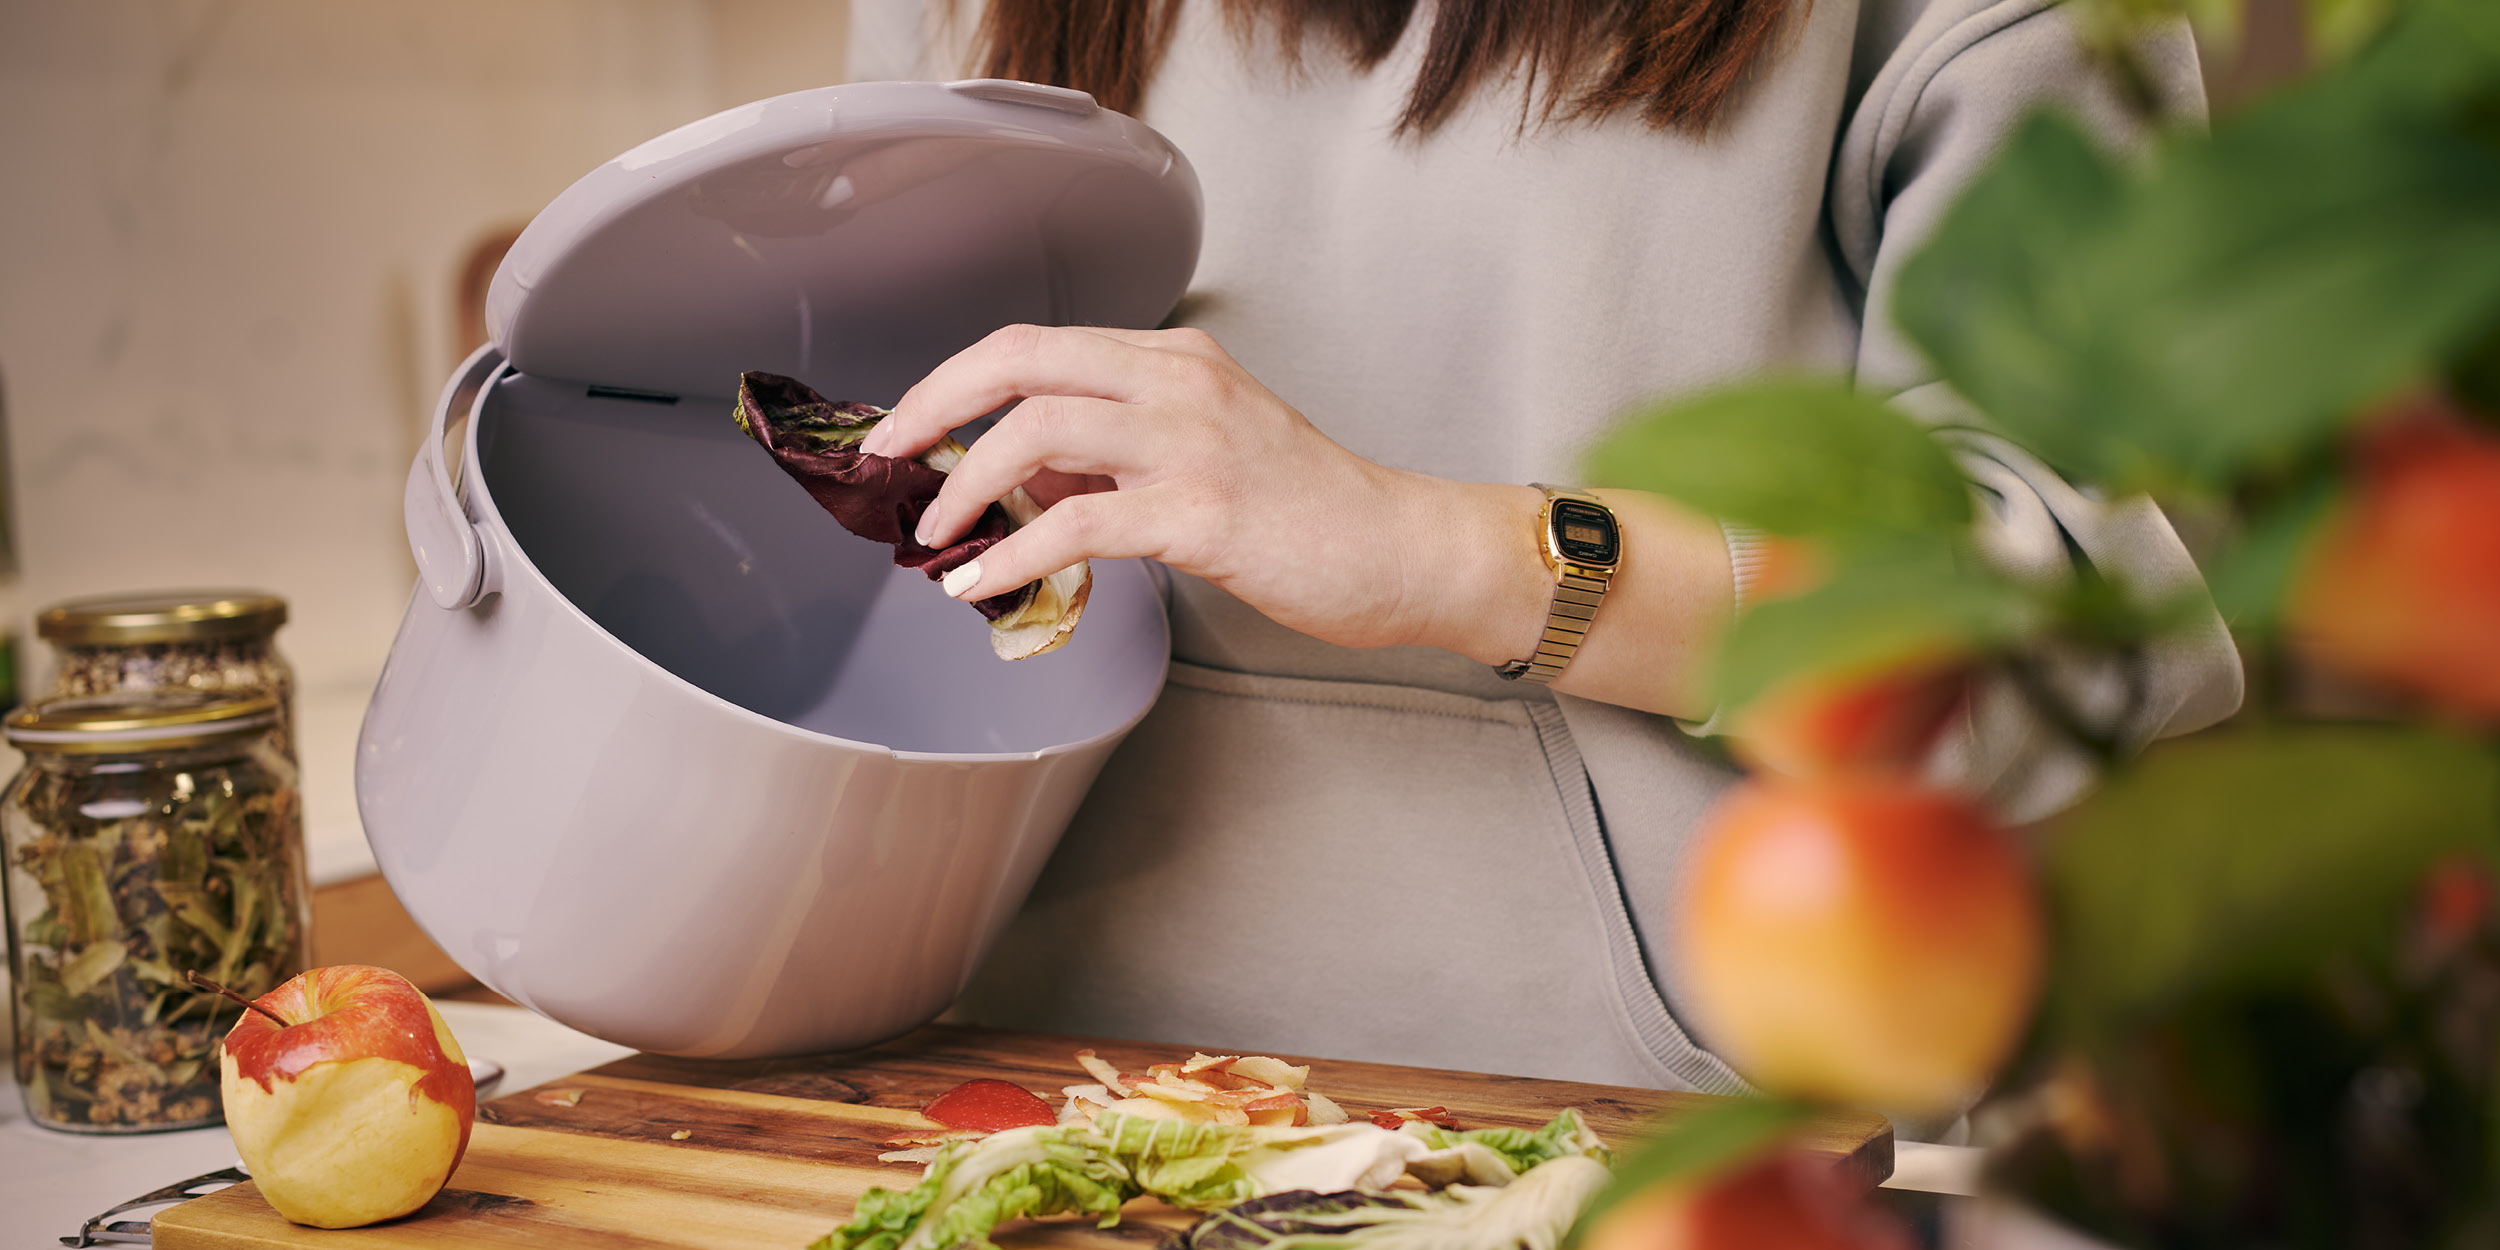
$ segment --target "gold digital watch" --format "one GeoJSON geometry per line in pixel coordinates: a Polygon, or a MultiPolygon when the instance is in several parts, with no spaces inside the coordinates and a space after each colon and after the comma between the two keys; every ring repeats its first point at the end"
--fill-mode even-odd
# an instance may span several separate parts
{"type": "Polygon", "coordinates": [[[1613,512],[1593,494],[1581,489],[1537,483],[1546,495],[1539,517],[1540,550],[1556,578],[1556,586],[1540,641],[1533,655],[1497,668],[1502,677],[1549,683],[1571,662],[1592,624],[1622,557],[1621,532],[1613,512]]]}

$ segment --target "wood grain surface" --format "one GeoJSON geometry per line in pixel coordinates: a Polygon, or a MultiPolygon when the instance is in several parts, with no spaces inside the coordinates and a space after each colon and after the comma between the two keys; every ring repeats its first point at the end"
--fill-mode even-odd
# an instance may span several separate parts
{"type": "MultiPolygon", "coordinates": [[[[965,1079],[995,1076],[1044,1094],[1088,1080],[1071,1056],[1088,1044],[1126,1071],[1185,1057],[1191,1048],[932,1025],[895,1042],[848,1054],[773,1060],[715,1062],[636,1056],[488,1103],[452,1185],[414,1216],[358,1230],[324,1231],[289,1225],[248,1182],[167,1210],[154,1219],[154,1243],[163,1250],[328,1247],[423,1250],[458,1245],[628,1248],[752,1247],[797,1250],[845,1220],[858,1196],[871,1186],[908,1187],[921,1169],[877,1162],[888,1135],[931,1126],[918,1109],[965,1079]]],[[[1713,1100],[1701,1095],[1283,1056],[1314,1065],[1309,1084],[1358,1116],[1393,1107],[1445,1106],[1460,1127],[1537,1126],[1571,1106],[1617,1148],[1633,1145],[1655,1124],[1713,1100]]],[[[1003,1250],[1163,1250],[1195,1216],[1140,1199],[1111,1231],[1067,1221],[1020,1224],[996,1236],[1003,1250]]],[[[1836,1115],[1813,1125],[1807,1142],[1870,1187],[1890,1174],[1890,1128],[1878,1115],[1836,1115]]]]}

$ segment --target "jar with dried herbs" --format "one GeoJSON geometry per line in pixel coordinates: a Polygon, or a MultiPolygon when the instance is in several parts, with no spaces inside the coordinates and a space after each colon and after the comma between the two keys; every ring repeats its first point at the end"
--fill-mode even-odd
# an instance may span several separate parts
{"type": "Polygon", "coordinates": [[[277,724],[272,733],[281,753],[294,760],[292,670],[273,638],[289,617],[285,599],[264,593],[234,590],[193,590],[102,595],[66,601],[44,610],[37,618],[37,634],[56,648],[60,662],[48,692],[55,695],[90,695],[122,690],[163,688],[268,693],[277,700],[277,724]]]}
{"type": "Polygon", "coordinates": [[[11,712],[2,727],[27,762],[0,800],[0,851],[4,851],[16,1073],[31,1119],[50,1127],[78,1132],[121,1133],[192,1127],[220,1120],[218,1046],[241,1008],[186,982],[193,972],[256,998],[303,969],[308,948],[308,896],[295,769],[270,738],[277,707],[272,695],[182,690],[144,690],[42,700],[11,712]]]}

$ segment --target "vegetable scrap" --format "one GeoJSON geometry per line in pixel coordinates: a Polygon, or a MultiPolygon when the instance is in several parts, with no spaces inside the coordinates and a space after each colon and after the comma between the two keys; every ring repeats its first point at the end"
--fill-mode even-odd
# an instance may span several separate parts
{"type": "Polygon", "coordinates": [[[1049,1104],[1037,1096],[1007,1081],[984,1078],[966,1082],[942,1095],[924,1110],[926,1117],[950,1128],[989,1131],[1055,1123],[1056,1116],[1049,1104]]]}
{"type": "Polygon", "coordinates": [[[1067,1100],[1059,1122],[1089,1122],[1096,1113],[1106,1111],[1139,1118],[1180,1120],[1242,1126],[1330,1125],[1345,1122],[1346,1114],[1332,1101],[1305,1086],[1310,1069],[1262,1056],[1243,1057],[1194,1054],[1185,1062],[1153,1064],[1142,1074],[1121,1074],[1090,1049],[1077,1051],[1076,1060],[1098,1083],[1067,1086],[1061,1091],[1067,1100]]]}
{"type": "MultiPolygon", "coordinates": [[[[815,1243],[810,1250],[996,1250],[987,1235],[1004,1220],[1078,1214],[1111,1228],[1123,1202],[1144,1194],[1185,1209],[1220,1212],[1191,1230],[1192,1250],[1260,1250],[1321,1245],[1311,1237],[1357,1238],[1367,1250],[1553,1250],[1607,1177],[1611,1155],[1575,1110],[1565,1110],[1540,1129],[1457,1130],[1426,1115],[1447,1110],[1421,1107],[1392,1127],[1348,1117],[1334,1102],[1307,1088],[1308,1069],[1269,1058],[1198,1055],[1124,1074],[1088,1050],[1077,1061],[1096,1082],[1068,1087],[1057,1121],[988,1131],[957,1127],[890,1140],[927,1167],[919,1183],[907,1191],[870,1189],[848,1222],[815,1243]]],[[[1012,1102],[1004,1092],[988,1090],[971,1097],[1012,1102]]],[[[934,1113],[977,1081],[939,1098],[934,1113]]]]}
{"type": "Polygon", "coordinates": [[[580,1088],[564,1088],[560,1089],[538,1091],[534,1096],[534,1101],[548,1106],[574,1107],[581,1102],[587,1091],[580,1088]]]}
{"type": "MultiPolygon", "coordinates": [[[[967,450],[950,436],[913,461],[870,454],[857,446],[890,411],[857,401],[831,401],[796,379],[763,372],[742,373],[734,416],[741,430],[771,454],[778,465],[851,534],[893,546],[895,565],[922,570],[932,581],[978,558],[984,550],[1040,516],[1042,509],[1020,486],[985,509],[970,531],[944,550],[921,546],[913,536],[924,513],[967,450]]],[[[993,652],[1010,661],[1039,654],[1063,645],[1080,619],[1091,588],[1090,564],[1082,562],[1038,580],[972,604],[990,624],[993,652]]]]}
{"type": "Polygon", "coordinates": [[[690,1130],[681,1129],[673,1131],[670,1135],[670,1139],[674,1141],[683,1141],[689,1139],[692,1135],[690,1130]]]}
{"type": "Polygon", "coordinates": [[[1423,1123],[1448,1128],[1455,1128],[1447,1108],[1439,1106],[1420,1108],[1395,1108],[1374,1113],[1369,1117],[1372,1122],[1384,1128],[1397,1129],[1410,1122],[1423,1123]]]}
{"type": "Polygon", "coordinates": [[[1589,1156],[1563,1156],[1539,1164],[1503,1187],[1454,1184],[1440,1190],[1348,1191],[1322,1194],[1300,1189],[1256,1199],[1209,1214],[1184,1234],[1187,1250],[1554,1250],[1613,1173],[1605,1164],[1589,1156]]]}

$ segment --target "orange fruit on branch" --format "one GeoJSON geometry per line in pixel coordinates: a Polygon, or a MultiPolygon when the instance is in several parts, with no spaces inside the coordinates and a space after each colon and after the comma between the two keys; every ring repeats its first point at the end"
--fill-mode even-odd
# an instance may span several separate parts
{"type": "Polygon", "coordinates": [[[1732,789],[1708,817],[1695,851],[1673,938],[1685,974],[1683,988],[1705,1041],[1755,1084],[1773,1092],[1914,1115],[1951,1111],[1981,1090],[2019,1038],[2032,1008],[2043,956],[2042,914],[2029,867],[2011,838],[1980,808],[1960,796],[1898,780],[1852,777],[1811,782],[1759,778],[1732,789]]]}
{"type": "Polygon", "coordinates": [[[1856,775],[1915,775],[1945,730],[1968,704],[1969,663],[1955,657],[1897,663],[1877,669],[1837,674],[1805,674],[1787,679],[1753,700],[1734,716],[1730,728],[1731,744],[1738,757],[1752,767],[1804,779],[1856,775]]]}
{"type": "Polygon", "coordinates": [[[2472,723],[2500,723],[2500,436],[2470,422],[2444,395],[2424,394],[2408,400],[2377,423],[2359,444],[2359,475],[2350,496],[2329,519],[2292,593],[2287,619],[2294,642],[2329,667],[2405,689],[2472,723]]]}
{"type": "Polygon", "coordinates": [[[1582,1245],[1582,1250],[1909,1250],[1913,1243],[1900,1222],[1852,1191],[1831,1160],[1787,1146],[1691,1182],[1664,1185],[1633,1195],[1598,1218],[1582,1245]]]}

